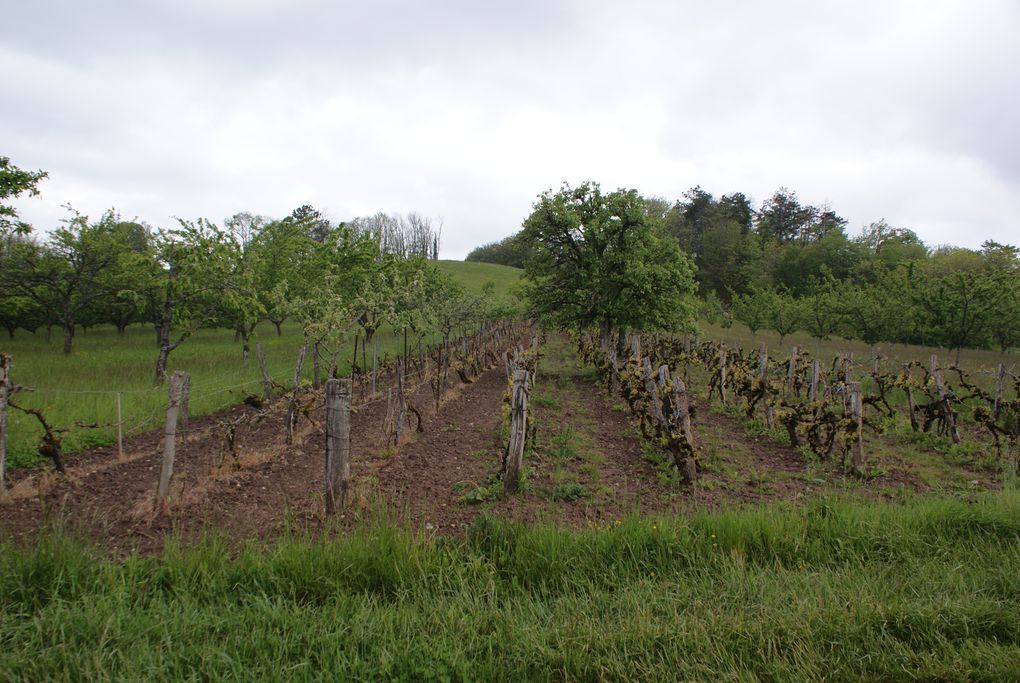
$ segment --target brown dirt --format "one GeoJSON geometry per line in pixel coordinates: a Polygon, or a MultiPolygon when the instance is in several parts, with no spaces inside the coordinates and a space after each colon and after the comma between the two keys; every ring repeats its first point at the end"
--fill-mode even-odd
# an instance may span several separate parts
{"type": "Polygon", "coordinates": [[[323,512],[324,433],[321,406],[309,410],[290,446],[283,439],[283,400],[259,422],[253,419],[259,410],[242,405],[191,422],[179,451],[168,515],[152,514],[162,439],[160,430],[128,440],[123,462],[111,447],[97,448],[67,458],[70,476],[60,479],[48,471],[48,464],[11,473],[13,488],[0,505],[0,537],[29,543],[40,530],[56,524],[95,540],[114,553],[159,552],[170,537],[189,541],[211,531],[233,544],[278,538],[289,531],[317,534],[341,533],[363,515],[384,512],[415,529],[430,532],[457,533],[483,512],[526,522],[544,521],[571,526],[610,524],[629,514],[687,514],[692,510],[781,499],[794,501],[824,491],[851,490],[887,497],[891,489],[924,490],[925,484],[906,466],[893,465],[866,484],[846,479],[833,464],[807,464],[800,453],[765,436],[750,436],[741,417],[709,410],[705,401],[696,401],[695,427],[704,470],[696,486],[681,486],[644,444],[624,403],[611,401],[562,337],[551,337],[543,347],[539,376],[530,407],[538,430],[525,460],[526,480],[518,496],[501,497],[499,478],[501,408],[507,384],[502,366],[483,371],[470,385],[457,384],[436,413],[428,386],[421,385],[411,402],[424,413],[424,432],[412,435],[398,448],[388,447],[382,428],[388,407],[384,394],[359,406],[352,418],[353,489],[347,514],[328,519],[323,512]],[[237,428],[237,460],[225,453],[226,424],[248,420],[237,428]]]}

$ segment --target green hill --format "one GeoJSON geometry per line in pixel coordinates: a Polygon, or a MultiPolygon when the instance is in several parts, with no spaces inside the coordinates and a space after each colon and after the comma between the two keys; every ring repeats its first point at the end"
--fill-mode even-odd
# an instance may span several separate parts
{"type": "Polygon", "coordinates": [[[490,281],[494,283],[496,293],[500,295],[506,295],[510,287],[518,282],[523,274],[523,270],[507,266],[480,262],[472,262],[445,260],[441,260],[437,262],[440,269],[461,281],[469,292],[480,292],[485,284],[490,281]]]}

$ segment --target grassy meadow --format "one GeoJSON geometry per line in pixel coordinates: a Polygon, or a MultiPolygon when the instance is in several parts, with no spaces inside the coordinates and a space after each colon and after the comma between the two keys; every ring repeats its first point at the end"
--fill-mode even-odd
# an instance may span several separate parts
{"type": "Polygon", "coordinates": [[[156,557],[113,561],[56,531],[31,548],[0,547],[0,680],[404,680],[409,681],[544,680],[884,680],[999,681],[1020,679],[1020,495],[1004,490],[963,499],[933,498],[895,505],[820,498],[798,507],[775,505],[667,519],[628,518],[578,532],[544,526],[524,527],[482,516],[463,539],[408,535],[391,521],[367,520],[348,535],[317,540],[293,538],[272,546],[251,545],[238,553],[215,541],[156,557]]]}
{"type": "MultiPolygon", "coordinates": [[[[31,334],[19,329],[14,339],[0,338],[0,352],[10,353],[13,360],[12,381],[33,390],[15,395],[15,402],[26,407],[41,409],[50,423],[58,428],[97,424],[99,428],[73,428],[63,437],[65,453],[91,446],[115,443],[116,395],[120,392],[125,436],[159,428],[167,399],[165,386],[154,387],[152,381],[157,352],[151,325],[130,326],[122,337],[109,325],[77,333],[72,355],[64,357],[59,330],[48,340],[44,329],[31,334]]],[[[200,329],[171,354],[168,371],[182,370],[191,373],[191,415],[205,415],[241,401],[246,393],[261,393],[260,370],[253,351],[256,340],[263,345],[271,377],[280,383],[290,383],[303,337],[297,325],[284,323],[282,337],[269,322],[259,325],[252,343],[252,356],[244,362],[241,344],[228,329],[200,329]]],[[[439,268],[462,281],[468,291],[479,292],[487,282],[494,282],[497,294],[506,295],[508,287],[520,277],[520,270],[499,265],[440,261],[439,268]]],[[[37,447],[43,431],[34,417],[10,409],[9,416],[8,466],[14,468],[38,461],[37,447]]],[[[377,334],[380,358],[397,353],[403,344],[391,329],[384,328],[377,334]]],[[[354,335],[339,356],[342,370],[350,367],[354,335]]],[[[302,376],[312,378],[311,357],[307,357],[302,376]]]]}

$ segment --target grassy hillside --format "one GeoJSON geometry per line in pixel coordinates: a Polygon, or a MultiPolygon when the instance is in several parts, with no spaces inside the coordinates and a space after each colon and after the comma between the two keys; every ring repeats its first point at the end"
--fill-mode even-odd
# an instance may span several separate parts
{"type": "Polygon", "coordinates": [[[456,278],[464,284],[468,291],[479,293],[487,282],[493,282],[497,294],[506,294],[509,288],[518,282],[523,274],[521,269],[491,263],[440,260],[438,264],[441,270],[456,278]]]}
{"type": "Polygon", "coordinates": [[[237,556],[215,543],[150,559],[107,560],[58,535],[30,549],[0,548],[0,680],[444,680],[646,680],[1018,680],[1020,674],[1020,500],[1014,490],[961,500],[933,499],[896,506],[816,500],[797,508],[777,506],[666,519],[623,519],[580,532],[544,527],[522,527],[481,517],[464,540],[412,536],[387,523],[367,523],[347,535],[327,540],[293,540],[274,547],[251,546],[237,556]]]}

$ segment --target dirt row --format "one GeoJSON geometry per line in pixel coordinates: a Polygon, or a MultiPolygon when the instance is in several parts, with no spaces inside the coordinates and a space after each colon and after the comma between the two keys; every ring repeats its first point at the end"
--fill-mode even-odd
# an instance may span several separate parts
{"type": "MultiPolygon", "coordinates": [[[[225,429],[257,409],[243,404],[188,424],[175,472],[170,515],[152,514],[162,437],[158,431],[127,442],[128,459],[121,462],[111,448],[93,449],[70,458],[68,477],[59,479],[42,467],[13,473],[14,487],[0,507],[0,536],[29,542],[40,529],[57,524],[95,540],[115,553],[159,552],[171,536],[187,542],[211,531],[236,544],[251,539],[271,540],[287,532],[340,533],[365,515],[383,514],[424,533],[457,533],[484,512],[527,522],[544,521],[575,526],[612,524],[631,513],[680,514],[693,509],[780,498],[795,500],[834,483],[834,475],[811,470],[799,453],[765,437],[748,435],[740,418],[712,411],[697,403],[695,424],[702,456],[703,475],[695,486],[681,486],[654,448],[642,439],[624,404],[609,399],[589,368],[581,366],[567,338],[552,335],[543,346],[537,381],[530,398],[535,432],[526,454],[522,493],[508,498],[500,495],[501,409],[508,382],[503,367],[489,368],[469,384],[458,383],[436,412],[424,385],[412,399],[423,415],[422,429],[395,449],[383,434],[388,402],[381,395],[356,408],[352,421],[352,492],[347,512],[331,519],[324,515],[322,499],[325,439],[321,409],[310,410],[300,424],[293,444],[285,444],[282,419],[275,415],[237,428],[237,459],[226,453],[225,429]]],[[[915,478],[895,472],[882,485],[920,488],[915,478]]]]}

